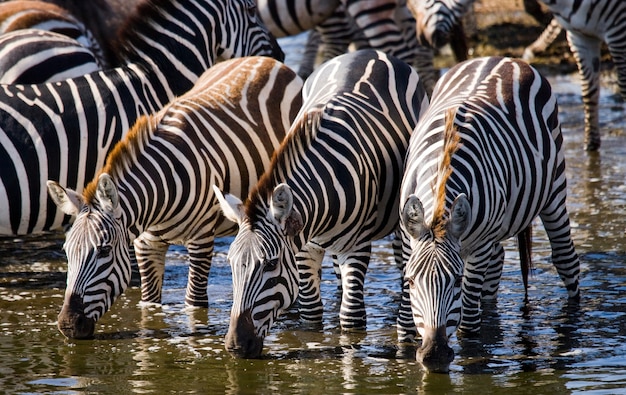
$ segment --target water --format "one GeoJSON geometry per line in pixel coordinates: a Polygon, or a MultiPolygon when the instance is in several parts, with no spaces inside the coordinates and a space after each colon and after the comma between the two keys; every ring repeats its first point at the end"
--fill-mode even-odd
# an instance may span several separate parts
{"type": "MultiPolygon", "coordinates": [[[[396,343],[395,315],[399,299],[400,274],[393,264],[388,239],[377,242],[366,282],[367,332],[345,334],[339,330],[337,285],[329,261],[325,261],[322,290],[325,307],[323,329],[315,331],[302,327],[293,311],[287,314],[277,323],[266,340],[262,359],[254,360],[233,359],[223,348],[223,339],[227,329],[231,296],[230,269],[224,258],[230,239],[219,240],[209,283],[210,309],[185,309],[183,303],[187,269],[185,250],[175,247],[168,252],[163,305],[140,307],[140,289],[133,285],[98,323],[94,340],[84,341],[66,340],[56,328],[56,317],[62,304],[66,268],[61,235],[55,234],[16,239],[6,238],[0,241],[0,392],[28,394],[139,393],[289,393],[315,394],[476,393],[505,394],[568,393],[616,394],[626,389],[626,273],[623,237],[626,220],[626,160],[626,123],[622,105],[610,97],[609,87],[602,90],[602,112],[603,146],[599,155],[587,155],[582,149],[583,114],[576,75],[549,77],[559,98],[565,139],[570,193],[568,202],[573,224],[573,235],[582,262],[580,309],[571,309],[566,302],[566,293],[549,260],[550,248],[539,224],[533,238],[536,269],[531,279],[530,299],[533,307],[527,316],[521,311],[523,295],[515,243],[506,243],[506,260],[498,302],[485,306],[482,331],[478,338],[456,338],[451,342],[456,355],[449,374],[426,374],[414,360],[415,349],[399,349],[396,343]]],[[[298,52],[287,50],[288,56],[298,52]]]]}

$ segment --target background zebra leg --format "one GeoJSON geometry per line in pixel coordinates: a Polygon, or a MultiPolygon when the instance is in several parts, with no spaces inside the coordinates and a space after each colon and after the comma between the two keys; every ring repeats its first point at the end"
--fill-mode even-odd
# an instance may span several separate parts
{"type": "Polygon", "coordinates": [[[342,289],[342,295],[340,313],[340,320],[341,328],[345,330],[361,330],[366,328],[366,312],[364,300],[364,282],[370,258],[371,250],[371,243],[368,242],[358,250],[347,253],[338,254],[339,267],[341,271],[342,289]]]}
{"type": "Polygon", "coordinates": [[[199,243],[192,241],[186,243],[186,247],[189,255],[189,265],[188,280],[185,299],[185,305],[190,306],[208,308],[208,296],[207,292],[208,280],[211,264],[214,246],[214,238],[211,236],[199,243]]]}
{"type": "Polygon", "coordinates": [[[501,243],[497,242],[494,245],[490,263],[486,271],[481,296],[482,300],[494,300],[497,296],[498,291],[503,268],[503,264],[505,251],[501,243]]]}
{"type": "Polygon", "coordinates": [[[595,151],[599,149],[601,142],[601,138],[599,128],[599,113],[598,106],[600,90],[599,81],[600,57],[601,53],[600,51],[602,42],[598,39],[590,36],[585,36],[568,31],[567,36],[570,48],[576,60],[581,77],[582,96],[585,114],[585,127],[584,142],[586,151],[595,151]]]}
{"type": "Polygon", "coordinates": [[[626,100],[626,43],[617,43],[617,45],[613,44],[609,44],[609,51],[611,55],[612,59],[617,71],[618,83],[620,91],[622,98],[626,100]]]}
{"type": "Polygon", "coordinates": [[[309,243],[296,255],[296,259],[300,278],[299,283],[298,306],[301,319],[310,324],[322,324],[323,306],[321,298],[320,286],[321,276],[321,266],[325,250],[316,245],[309,243]]]}
{"type": "Polygon", "coordinates": [[[155,303],[161,303],[162,289],[163,284],[165,256],[168,249],[168,244],[157,240],[152,240],[149,234],[143,233],[133,241],[134,249],[141,280],[141,284],[142,302],[155,303]]]}

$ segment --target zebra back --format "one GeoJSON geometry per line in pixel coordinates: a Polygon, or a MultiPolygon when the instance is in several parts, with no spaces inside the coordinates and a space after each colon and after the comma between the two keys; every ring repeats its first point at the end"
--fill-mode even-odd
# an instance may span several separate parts
{"type": "Polygon", "coordinates": [[[261,353],[264,337],[279,314],[301,294],[300,305],[315,322],[320,321],[319,272],[324,249],[339,257],[343,290],[340,320],[343,328],[364,328],[366,319],[363,297],[363,282],[369,259],[371,242],[392,232],[397,224],[398,194],[403,161],[410,134],[428,101],[417,72],[405,63],[380,51],[362,50],[339,56],[323,64],[305,82],[303,90],[303,105],[287,136],[275,154],[269,168],[252,190],[243,204],[233,194],[218,198],[226,216],[239,223],[239,231],[230,248],[228,258],[232,266],[234,299],[226,348],[237,355],[255,357],[261,353]]]}
{"type": "Polygon", "coordinates": [[[106,165],[87,186],[74,205],[66,203],[77,193],[54,182],[48,183],[51,196],[65,213],[78,216],[67,235],[64,248],[68,258],[68,278],[64,304],[59,320],[59,328],[68,338],[92,337],[95,324],[130,283],[130,259],[129,242],[133,240],[142,280],[142,301],[160,303],[166,250],[169,244],[184,244],[189,252],[189,279],[185,301],[187,305],[208,307],[207,284],[213,249],[214,238],[234,233],[237,225],[221,217],[211,186],[215,185],[237,194],[245,194],[268,166],[273,152],[285,135],[301,104],[301,79],[285,65],[268,57],[246,57],[222,62],[206,71],[192,89],[154,115],[141,117],[122,141],[118,143],[107,159],[106,165]],[[91,322],[87,328],[81,328],[81,322],[91,322]],[[97,254],[104,249],[108,254],[97,254]]]}
{"type": "Polygon", "coordinates": [[[68,187],[80,190],[103,164],[106,154],[135,121],[139,115],[156,111],[174,97],[187,91],[202,73],[220,58],[253,55],[283,56],[281,50],[254,12],[254,4],[247,0],[153,0],[143,4],[125,34],[125,54],[129,62],[126,66],[54,83],[31,85],[2,85],[0,91],[0,160],[3,170],[0,176],[0,234],[29,234],[57,228],[72,221],[63,215],[47,197],[45,186],[47,179],[55,180],[68,187]]]}
{"type": "Polygon", "coordinates": [[[27,84],[58,81],[91,73],[100,70],[101,66],[98,60],[90,50],[82,45],[78,41],[67,36],[39,29],[21,29],[0,35],[0,84],[27,84]]]}
{"type": "MultiPolygon", "coordinates": [[[[565,165],[556,99],[547,80],[524,61],[507,58],[488,57],[463,62],[448,71],[436,85],[431,104],[414,131],[408,151],[401,191],[402,222],[406,237],[410,237],[410,250],[404,271],[404,291],[409,293],[413,322],[424,341],[416,356],[430,370],[447,370],[454,354],[447,344],[456,329],[472,332],[480,329],[480,300],[496,297],[504,255],[501,241],[525,231],[537,216],[541,217],[552,247],[552,260],[572,299],[579,298],[578,280],[579,262],[570,235],[569,219],[565,203],[566,197],[565,165]],[[459,143],[451,143],[451,135],[459,143]]],[[[408,309],[404,299],[402,310],[408,309]]]]}

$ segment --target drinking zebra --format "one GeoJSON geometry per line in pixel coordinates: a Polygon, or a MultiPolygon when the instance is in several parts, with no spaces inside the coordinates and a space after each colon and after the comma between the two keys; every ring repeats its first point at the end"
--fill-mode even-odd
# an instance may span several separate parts
{"type": "Polygon", "coordinates": [[[233,277],[233,303],[229,328],[226,338],[226,348],[237,356],[256,357],[262,353],[263,340],[276,318],[299,297],[300,315],[306,321],[320,323],[323,309],[319,291],[321,263],[325,250],[336,256],[340,267],[343,292],[340,313],[341,327],[346,330],[364,328],[366,323],[363,287],[373,241],[395,231],[398,223],[398,195],[403,161],[410,134],[428,101],[418,75],[409,65],[380,51],[362,50],[336,57],[323,64],[306,80],[303,90],[303,105],[287,136],[276,153],[269,168],[249,194],[244,204],[233,194],[216,193],[225,216],[239,224],[239,232],[231,244],[228,255],[233,277]]]}
{"type": "Polygon", "coordinates": [[[404,271],[404,289],[409,292],[414,323],[423,341],[416,358],[429,370],[447,371],[454,354],[447,341],[458,330],[473,332],[480,330],[480,300],[495,298],[503,266],[504,250],[500,242],[527,229],[537,215],[541,218],[552,247],[552,262],[565,285],[571,301],[579,298],[579,260],[570,236],[570,226],[566,203],[565,165],[556,99],[548,82],[533,68],[523,61],[508,58],[488,57],[463,62],[448,71],[437,84],[430,106],[413,132],[407,154],[401,190],[401,223],[405,239],[404,246],[410,245],[410,250],[402,253],[408,257],[404,271]]]}
{"type": "Polygon", "coordinates": [[[182,244],[188,249],[190,263],[185,303],[191,306],[208,307],[207,284],[215,238],[235,233],[236,225],[221,216],[211,185],[215,184],[232,193],[245,194],[269,165],[271,155],[284,136],[300,107],[302,80],[288,67],[268,57],[248,57],[221,62],[205,72],[190,91],[175,100],[158,113],[140,118],[126,137],[118,143],[107,159],[106,165],[87,187],[82,195],[53,181],[48,182],[48,192],[59,208],[76,219],[67,235],[64,247],[68,258],[68,277],[63,308],[58,318],[58,327],[64,335],[71,338],[93,337],[95,324],[130,283],[131,264],[128,245],[133,241],[142,283],[142,301],[160,303],[164,272],[165,254],[170,244],[182,244]]]}
{"type": "Polygon", "coordinates": [[[28,84],[59,81],[88,74],[103,69],[94,53],[74,39],[64,35],[40,29],[21,29],[0,35],[0,84],[28,84]]]}
{"type": "Polygon", "coordinates": [[[79,192],[103,165],[107,153],[140,116],[158,110],[171,99],[191,88],[200,74],[220,59],[249,55],[269,55],[282,59],[283,55],[275,40],[257,18],[253,0],[152,0],[143,3],[129,20],[120,40],[123,45],[119,52],[129,61],[126,66],[94,73],[60,82],[34,85],[3,85],[0,91],[0,223],[0,235],[29,234],[60,227],[70,222],[47,197],[46,180],[54,180],[79,192]]]}

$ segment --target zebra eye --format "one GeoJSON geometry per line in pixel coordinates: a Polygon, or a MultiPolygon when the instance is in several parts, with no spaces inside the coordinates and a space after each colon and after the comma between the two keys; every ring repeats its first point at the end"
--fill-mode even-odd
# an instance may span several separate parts
{"type": "Polygon", "coordinates": [[[266,259],[264,262],[264,271],[271,271],[275,270],[278,264],[278,258],[275,258],[271,259],[266,259]]]}
{"type": "Polygon", "coordinates": [[[410,288],[414,288],[415,286],[415,282],[413,278],[407,278],[406,280],[410,288]]]}
{"type": "Polygon", "coordinates": [[[99,246],[97,250],[97,257],[100,258],[106,257],[110,254],[112,247],[107,245],[108,246],[99,246]]]}

